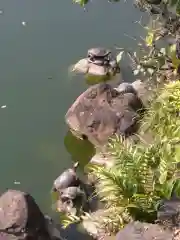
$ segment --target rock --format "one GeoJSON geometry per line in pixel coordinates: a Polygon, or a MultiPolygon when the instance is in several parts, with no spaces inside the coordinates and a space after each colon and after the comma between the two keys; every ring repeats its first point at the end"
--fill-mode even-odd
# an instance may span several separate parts
{"type": "Polygon", "coordinates": [[[110,73],[109,69],[108,68],[104,66],[100,66],[92,63],[89,63],[89,67],[88,74],[92,75],[103,76],[108,75],[106,74],[110,73]]]}
{"type": "Polygon", "coordinates": [[[74,72],[79,72],[84,74],[88,73],[89,67],[88,59],[86,58],[79,60],[74,66],[72,70],[74,72]]]}
{"type": "Polygon", "coordinates": [[[28,194],[20,191],[12,190],[8,190],[0,196],[0,239],[17,240],[26,240],[32,237],[35,240],[41,240],[39,239],[47,240],[51,240],[51,238],[46,225],[46,221],[44,216],[40,210],[34,199],[28,194]]]}
{"type": "Polygon", "coordinates": [[[165,229],[161,226],[157,224],[153,224],[137,222],[132,222],[125,226],[124,229],[120,230],[116,236],[115,240],[153,240],[157,239],[158,240],[172,240],[173,238],[173,233],[171,230],[167,229],[165,229]]]}
{"type": "Polygon", "coordinates": [[[174,228],[172,227],[180,226],[180,199],[176,198],[177,197],[173,197],[169,200],[163,200],[160,205],[158,210],[157,215],[158,222],[164,225],[169,228],[174,228]]]}
{"type": "Polygon", "coordinates": [[[108,84],[104,83],[100,83],[90,87],[83,93],[78,97],[74,103],[67,112],[65,117],[67,125],[69,126],[72,131],[77,137],[88,138],[89,141],[96,146],[102,146],[107,143],[108,139],[115,133],[120,134],[126,136],[133,134],[137,129],[138,125],[137,123],[140,117],[140,116],[136,111],[142,107],[142,103],[140,99],[135,95],[131,93],[125,94],[120,94],[108,84]]]}
{"type": "Polygon", "coordinates": [[[100,220],[101,219],[103,223],[104,216],[105,218],[107,214],[104,209],[100,209],[90,214],[90,217],[83,217],[83,219],[82,224],[84,228],[93,238],[98,239],[104,239],[104,237],[108,235],[105,231],[105,230],[100,228],[101,225],[100,220]]]}
{"type": "Polygon", "coordinates": [[[152,89],[149,87],[151,86],[149,86],[140,80],[137,80],[133,82],[132,85],[136,91],[138,96],[141,100],[142,101],[144,106],[147,106],[150,99],[152,95],[152,89]]]}
{"type": "Polygon", "coordinates": [[[73,66],[72,71],[75,72],[85,74],[87,74],[97,76],[105,76],[109,74],[115,75],[113,74],[118,73],[120,72],[120,70],[117,64],[117,69],[113,67],[110,66],[112,65],[107,66],[103,65],[98,65],[94,63],[88,61],[88,58],[85,58],[80,60],[73,66]]]}
{"type": "MultiPolygon", "coordinates": [[[[109,154],[100,152],[97,152],[92,158],[89,163],[92,164],[94,164],[108,168],[111,168],[112,167],[114,163],[114,160],[111,155],[110,157],[109,154]]],[[[97,176],[90,171],[88,171],[87,176],[87,182],[92,185],[98,187],[96,186],[97,180],[97,176]]]]}
{"type": "Polygon", "coordinates": [[[88,59],[86,58],[79,60],[74,66],[72,70],[72,71],[77,72],[84,74],[88,74],[87,73],[91,75],[102,76],[104,76],[108,74],[108,72],[109,72],[107,67],[103,66],[97,65],[93,63],[88,62],[88,59]]]}
{"type": "Polygon", "coordinates": [[[50,240],[65,240],[62,236],[62,232],[63,232],[61,227],[60,226],[60,225],[55,223],[52,218],[47,215],[45,215],[46,224],[48,231],[52,237],[52,239],[50,240]]]}
{"type": "Polygon", "coordinates": [[[97,153],[92,157],[92,160],[91,158],[90,163],[99,165],[107,167],[111,167],[113,166],[114,158],[113,160],[112,156],[108,156],[107,154],[97,153]]]}

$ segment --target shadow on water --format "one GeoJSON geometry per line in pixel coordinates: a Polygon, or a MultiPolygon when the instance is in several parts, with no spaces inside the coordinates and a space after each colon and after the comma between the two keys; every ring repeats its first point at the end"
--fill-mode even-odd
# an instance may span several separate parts
{"type": "Polygon", "coordinates": [[[67,228],[68,229],[64,231],[62,237],[68,240],[75,240],[73,239],[82,240],[93,240],[93,238],[84,231],[86,230],[81,229],[81,227],[74,224],[73,224],[67,228]]]}
{"type": "MultiPolygon", "coordinates": [[[[71,157],[74,162],[78,161],[80,164],[81,172],[83,172],[83,167],[87,164],[94,154],[95,150],[92,144],[87,140],[82,140],[78,139],[69,131],[68,131],[64,139],[64,144],[71,157]]],[[[59,212],[54,211],[53,217],[57,224],[59,221],[59,229],[61,233],[61,237],[65,240],[72,240],[76,239],[81,240],[87,239],[85,240],[92,240],[93,238],[87,234],[85,230],[79,225],[73,224],[66,228],[67,229],[62,229],[60,222],[60,217],[58,213],[59,212]]],[[[57,198],[56,194],[52,194],[52,200],[54,204],[57,199],[57,198]]]]}
{"type": "Polygon", "coordinates": [[[74,162],[78,161],[80,163],[80,167],[83,168],[88,163],[95,153],[95,149],[93,145],[87,140],[84,140],[78,139],[70,132],[72,131],[68,131],[64,139],[64,144],[67,150],[71,156],[71,157],[74,162]]]}
{"type": "Polygon", "coordinates": [[[98,76],[90,75],[86,75],[85,78],[87,85],[91,85],[89,86],[93,85],[103,82],[108,82],[111,78],[112,77],[108,75],[104,76],[98,76]]]}
{"type": "MultiPolygon", "coordinates": [[[[64,139],[64,144],[67,151],[70,154],[72,161],[76,162],[77,160],[80,164],[80,175],[81,173],[82,175],[84,166],[88,163],[94,154],[95,150],[92,144],[87,140],[81,140],[76,138],[71,132],[72,131],[68,131],[64,139]]],[[[65,229],[63,229],[60,223],[60,217],[58,213],[55,209],[53,209],[53,214],[53,218],[57,224],[61,234],[61,237],[65,240],[72,240],[76,239],[81,240],[87,239],[85,240],[90,240],[93,238],[92,237],[88,235],[84,229],[79,225],[73,224],[68,227],[65,229]]],[[[52,203],[54,206],[53,208],[55,207],[55,203],[57,199],[57,195],[56,194],[51,192],[51,195],[52,203]]]]}

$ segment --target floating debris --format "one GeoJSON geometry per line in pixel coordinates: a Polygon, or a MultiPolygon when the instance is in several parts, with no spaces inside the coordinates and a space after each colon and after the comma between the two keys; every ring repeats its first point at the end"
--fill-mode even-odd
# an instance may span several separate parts
{"type": "Polygon", "coordinates": [[[15,180],[14,183],[16,185],[20,185],[21,183],[20,182],[15,180]]]}
{"type": "Polygon", "coordinates": [[[6,105],[2,105],[1,107],[2,109],[8,107],[6,105]]]}
{"type": "Polygon", "coordinates": [[[1,8],[0,10],[0,14],[3,14],[3,10],[1,8]]]}
{"type": "Polygon", "coordinates": [[[24,21],[22,21],[22,25],[25,26],[28,24],[24,21]]]}

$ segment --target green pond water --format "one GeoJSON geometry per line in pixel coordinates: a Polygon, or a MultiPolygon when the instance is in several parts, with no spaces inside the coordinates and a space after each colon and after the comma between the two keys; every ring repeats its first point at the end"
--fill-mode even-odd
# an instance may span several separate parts
{"type": "MultiPolygon", "coordinates": [[[[30,192],[44,212],[53,216],[50,191],[54,179],[64,170],[72,165],[72,161],[80,161],[84,164],[92,153],[92,145],[77,140],[69,133],[64,120],[65,113],[79,94],[83,92],[88,86],[82,77],[72,75],[68,73],[69,66],[85,56],[88,48],[99,46],[111,48],[115,45],[134,48],[137,43],[125,36],[124,33],[134,36],[139,36],[143,32],[142,28],[132,22],[140,19],[141,13],[133,7],[131,1],[111,4],[103,0],[93,1],[86,12],[77,5],[72,4],[71,0],[0,0],[0,7],[0,106],[6,105],[5,109],[0,107],[0,189],[2,193],[8,187],[30,192]]],[[[128,77],[128,69],[123,70],[128,77]]]]}

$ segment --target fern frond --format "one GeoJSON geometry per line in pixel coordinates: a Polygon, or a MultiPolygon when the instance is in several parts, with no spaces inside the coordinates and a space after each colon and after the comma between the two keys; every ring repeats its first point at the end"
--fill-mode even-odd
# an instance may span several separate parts
{"type": "Polygon", "coordinates": [[[63,214],[61,212],[60,216],[60,220],[63,228],[67,228],[68,226],[72,224],[76,224],[80,222],[81,222],[81,221],[80,217],[73,215],[71,215],[63,214]]]}

